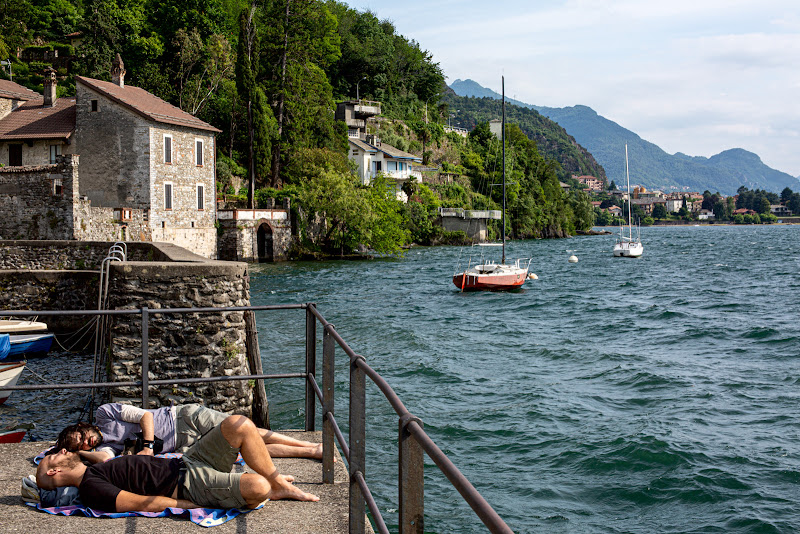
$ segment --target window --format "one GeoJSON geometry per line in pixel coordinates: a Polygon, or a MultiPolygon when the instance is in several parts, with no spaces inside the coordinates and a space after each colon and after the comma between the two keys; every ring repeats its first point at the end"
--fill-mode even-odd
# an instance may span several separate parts
{"type": "Polygon", "coordinates": [[[380,161],[377,161],[373,162],[373,170],[375,173],[383,171],[382,170],[382,162],[380,161]]]}
{"type": "Polygon", "coordinates": [[[172,199],[173,192],[173,184],[168,182],[164,184],[164,210],[172,210],[173,198],[172,199]]]}
{"type": "Polygon", "coordinates": [[[197,184],[197,209],[200,210],[204,210],[204,185],[200,184],[197,184]]]}
{"type": "Polygon", "coordinates": [[[53,195],[56,196],[62,196],[63,192],[62,178],[58,177],[53,179],[53,195]]]}
{"type": "Polygon", "coordinates": [[[91,111],[93,112],[97,112],[98,110],[98,100],[94,99],[96,100],[91,100],[91,111]]]}
{"type": "Polygon", "coordinates": [[[172,164],[172,136],[168,135],[164,135],[164,164],[172,164]]]}
{"type": "Polygon", "coordinates": [[[199,166],[203,166],[203,141],[201,140],[196,140],[196,165],[199,166]]]}
{"type": "Polygon", "coordinates": [[[49,161],[51,165],[56,163],[56,159],[57,157],[62,155],[61,149],[61,145],[51,145],[49,146],[50,152],[50,157],[49,161]]]}
{"type": "Polygon", "coordinates": [[[9,166],[22,166],[22,144],[9,144],[9,166]]]}
{"type": "Polygon", "coordinates": [[[387,172],[396,172],[397,170],[397,162],[389,161],[391,162],[387,162],[387,172]]]}

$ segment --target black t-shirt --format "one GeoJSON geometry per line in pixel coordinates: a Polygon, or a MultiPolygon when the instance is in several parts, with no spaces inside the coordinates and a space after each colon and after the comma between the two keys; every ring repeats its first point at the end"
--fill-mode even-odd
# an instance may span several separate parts
{"type": "Polygon", "coordinates": [[[93,509],[109,512],[116,512],[116,499],[121,490],[141,495],[154,496],[171,496],[177,486],[182,460],[175,458],[160,458],[138,455],[127,455],[88,467],[79,486],[80,497],[83,504],[93,509]]]}

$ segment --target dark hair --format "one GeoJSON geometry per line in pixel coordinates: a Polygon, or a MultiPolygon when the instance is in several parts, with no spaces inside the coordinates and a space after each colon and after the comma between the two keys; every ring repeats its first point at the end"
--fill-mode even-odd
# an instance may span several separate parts
{"type": "Polygon", "coordinates": [[[48,453],[59,452],[62,448],[70,452],[76,452],[80,449],[86,434],[90,430],[94,430],[101,435],[97,426],[84,422],[79,422],[63,429],[59,434],[54,447],[48,453]],[[75,437],[76,432],[80,436],[76,441],[75,437]]]}

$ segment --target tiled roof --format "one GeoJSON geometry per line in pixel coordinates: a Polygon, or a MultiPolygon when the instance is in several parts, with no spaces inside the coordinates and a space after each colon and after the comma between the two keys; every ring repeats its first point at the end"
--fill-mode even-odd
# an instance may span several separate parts
{"type": "Polygon", "coordinates": [[[381,143],[381,145],[374,148],[380,151],[392,158],[397,159],[409,159],[417,161],[422,161],[422,158],[409,153],[405,152],[385,143],[381,143]]]}
{"type": "Polygon", "coordinates": [[[39,100],[27,102],[0,120],[0,140],[66,139],[71,136],[75,128],[75,98],[65,98],[57,99],[55,105],[51,107],[44,107],[41,95],[39,100]]]}
{"type": "Polygon", "coordinates": [[[222,131],[159,98],[143,89],[130,86],[121,87],[113,83],[79,76],[75,76],[76,81],[81,83],[99,93],[140,115],[155,122],[214,132],[222,131]]]}
{"type": "Polygon", "coordinates": [[[25,87],[8,80],[4,80],[0,79],[0,98],[8,98],[18,100],[30,100],[41,99],[43,96],[25,87]]]}
{"type": "Polygon", "coordinates": [[[378,150],[373,147],[360,139],[354,138],[348,138],[350,143],[351,143],[358,148],[365,151],[369,153],[376,153],[378,150]]]}

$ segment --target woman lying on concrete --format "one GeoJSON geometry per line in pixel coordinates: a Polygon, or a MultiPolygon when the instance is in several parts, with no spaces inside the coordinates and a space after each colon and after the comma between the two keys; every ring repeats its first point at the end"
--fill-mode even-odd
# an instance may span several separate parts
{"type": "MultiPolygon", "coordinates": [[[[142,449],[135,454],[152,456],[156,452],[171,452],[185,453],[189,447],[225,420],[229,416],[198,404],[181,405],[148,410],[118,403],[102,404],[96,411],[95,425],[80,423],[66,427],[59,435],[54,449],[78,453],[82,459],[94,463],[103,462],[123,453],[126,441],[135,441],[139,432],[142,449]],[[156,437],[161,447],[161,451],[156,450],[156,437]]],[[[263,428],[256,428],[271,457],[290,457],[322,459],[322,445],[295,439],[263,428]]]]}

